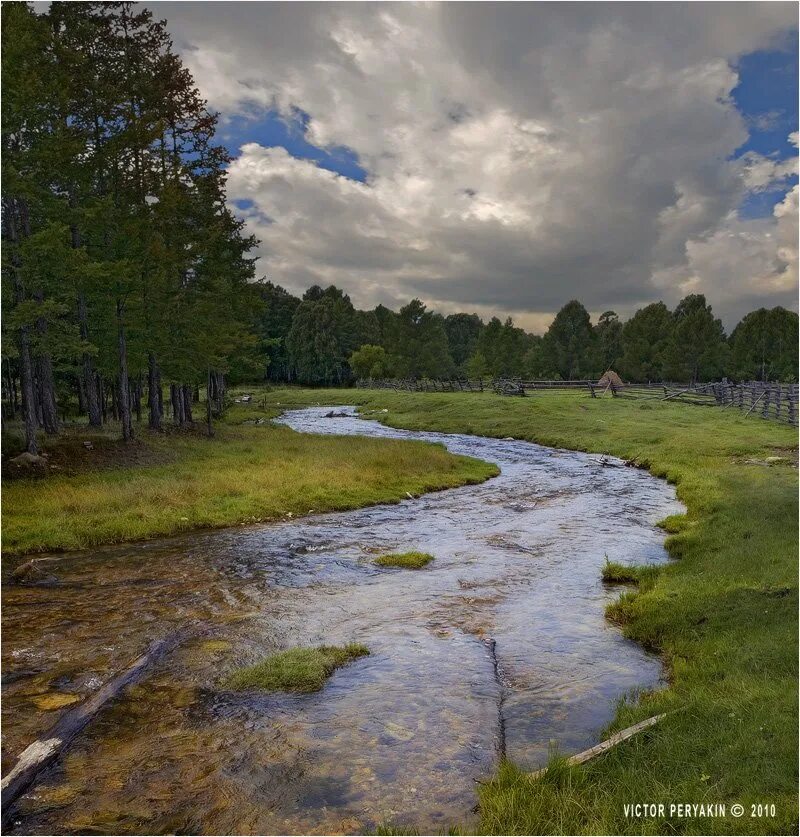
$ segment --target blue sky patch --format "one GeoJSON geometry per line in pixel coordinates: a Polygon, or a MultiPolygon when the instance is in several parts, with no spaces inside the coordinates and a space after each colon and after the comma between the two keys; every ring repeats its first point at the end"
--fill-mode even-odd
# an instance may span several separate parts
{"type": "MultiPolygon", "coordinates": [[[[789,38],[790,42],[785,50],[764,50],[746,54],[738,61],[739,83],[733,92],[733,99],[746,121],[751,136],[737,151],[735,156],[752,151],[781,160],[796,154],[798,150],[788,140],[789,133],[798,130],[798,32],[794,29],[789,38]]],[[[786,186],[748,194],[739,208],[739,216],[748,219],[770,216],[776,204],[797,181],[797,176],[786,181],[786,186]]]]}
{"type": "Polygon", "coordinates": [[[273,109],[256,116],[248,115],[234,115],[220,124],[220,137],[233,155],[238,157],[242,145],[253,141],[264,147],[282,147],[295,158],[311,160],[320,167],[360,182],[366,181],[367,171],[360,165],[356,151],[346,147],[320,148],[309,143],[306,138],[310,116],[298,108],[288,120],[273,109]]]}
{"type": "Polygon", "coordinates": [[[748,193],[738,209],[738,216],[744,220],[773,216],[774,206],[782,200],[793,183],[797,183],[797,178],[793,178],[789,187],[784,187],[757,192],[748,193]]]}
{"type": "Polygon", "coordinates": [[[756,151],[763,154],[777,152],[782,159],[797,151],[788,141],[788,134],[798,129],[798,41],[796,30],[792,35],[790,49],[777,51],[757,51],[743,56],[738,63],[739,83],[733,92],[733,98],[738,108],[747,121],[750,134],[748,141],[737,150],[737,155],[747,151],[756,151]]]}

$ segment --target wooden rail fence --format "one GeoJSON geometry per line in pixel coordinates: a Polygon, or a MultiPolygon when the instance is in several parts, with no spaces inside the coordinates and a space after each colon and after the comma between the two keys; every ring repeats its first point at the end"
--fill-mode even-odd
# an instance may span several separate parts
{"type": "Polygon", "coordinates": [[[522,396],[538,392],[555,391],[583,391],[594,398],[609,394],[614,397],[677,402],[700,406],[712,406],[738,409],[746,414],[797,425],[799,384],[791,384],[753,381],[736,383],[725,381],[706,383],[655,382],[619,385],[606,380],[543,380],[510,378],[478,379],[456,378],[437,379],[421,378],[401,379],[364,379],[357,382],[357,387],[412,392],[468,392],[477,393],[489,390],[501,395],[522,396]]]}
{"type": "Polygon", "coordinates": [[[483,392],[485,387],[484,381],[480,379],[452,378],[440,379],[418,378],[420,379],[409,378],[405,379],[360,379],[357,383],[357,387],[373,389],[389,389],[398,391],[419,392],[483,392]]]}

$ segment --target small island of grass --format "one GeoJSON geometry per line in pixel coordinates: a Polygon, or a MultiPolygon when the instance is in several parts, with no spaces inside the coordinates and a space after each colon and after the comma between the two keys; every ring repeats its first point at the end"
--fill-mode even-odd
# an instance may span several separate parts
{"type": "Polygon", "coordinates": [[[358,658],[369,654],[369,649],[362,644],[351,643],[343,647],[329,646],[321,646],[314,648],[295,648],[271,655],[261,662],[235,671],[225,681],[225,687],[233,690],[260,689],[274,691],[289,691],[307,693],[319,691],[324,685],[328,677],[337,669],[358,658]]]}
{"type": "Polygon", "coordinates": [[[433,556],[427,553],[417,552],[408,552],[404,553],[397,553],[382,555],[375,559],[374,563],[379,566],[386,567],[392,567],[408,569],[421,569],[434,560],[433,556]]]}

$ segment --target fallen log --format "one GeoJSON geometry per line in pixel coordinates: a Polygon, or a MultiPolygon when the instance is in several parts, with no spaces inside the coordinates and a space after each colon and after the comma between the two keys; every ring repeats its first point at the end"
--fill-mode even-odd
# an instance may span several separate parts
{"type": "Polygon", "coordinates": [[[108,702],[117,697],[125,687],[137,681],[149,666],[195,633],[182,629],[152,643],[145,653],[136,658],[125,670],[111,679],[93,695],[66,713],[45,733],[22,752],[13,768],[3,777],[1,782],[2,822],[4,827],[9,818],[11,806],[35,781],[40,772],[58,758],[76,736],[108,702]]]}
{"type": "MultiPolygon", "coordinates": [[[[613,735],[608,739],[588,749],[570,757],[566,761],[569,766],[573,766],[584,763],[608,751],[620,743],[627,740],[642,731],[658,723],[670,713],[663,713],[640,722],[613,735]]],[[[547,772],[548,768],[544,767],[527,775],[533,779],[539,778],[547,772]]]]}

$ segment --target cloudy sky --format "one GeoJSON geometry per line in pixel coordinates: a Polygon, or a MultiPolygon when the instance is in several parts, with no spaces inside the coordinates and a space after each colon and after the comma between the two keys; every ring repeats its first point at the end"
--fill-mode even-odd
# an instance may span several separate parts
{"type": "Polygon", "coordinates": [[[703,292],[729,328],[747,311],[760,306],[797,307],[797,6],[793,3],[466,3],[149,3],[168,22],[175,42],[211,107],[222,113],[221,137],[237,157],[230,168],[229,195],[260,241],[259,272],[296,293],[315,283],[343,286],[359,307],[398,306],[416,296],[443,313],[459,310],[506,314],[533,331],[542,331],[561,304],[578,297],[595,315],[611,307],[624,316],[659,298],[672,305],[686,293],[703,292]]]}

